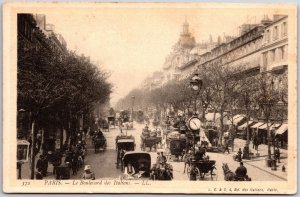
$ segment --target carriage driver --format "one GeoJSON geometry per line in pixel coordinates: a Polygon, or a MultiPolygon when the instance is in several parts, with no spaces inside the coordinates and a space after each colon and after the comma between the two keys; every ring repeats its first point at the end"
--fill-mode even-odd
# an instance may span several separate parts
{"type": "Polygon", "coordinates": [[[247,170],[245,166],[244,168],[243,162],[240,162],[240,166],[236,169],[235,174],[236,174],[236,178],[239,178],[237,179],[242,178],[246,178],[247,176],[247,170]]]}

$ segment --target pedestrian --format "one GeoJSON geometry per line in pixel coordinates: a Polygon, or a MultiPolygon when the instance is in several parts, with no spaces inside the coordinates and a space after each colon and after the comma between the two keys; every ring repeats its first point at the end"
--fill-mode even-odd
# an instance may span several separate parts
{"type": "Polygon", "coordinates": [[[42,171],[43,165],[43,157],[45,156],[41,155],[40,156],[37,162],[36,167],[37,171],[42,171]]]}
{"type": "Polygon", "coordinates": [[[61,161],[62,157],[60,154],[60,152],[59,154],[58,152],[53,155],[54,156],[54,160],[52,164],[53,166],[53,174],[56,174],[57,168],[57,167],[61,165],[61,161]]]}
{"type": "Polygon", "coordinates": [[[43,162],[43,166],[42,173],[44,177],[47,176],[48,164],[48,160],[47,156],[44,156],[43,162]]]}
{"type": "Polygon", "coordinates": [[[82,179],[86,179],[95,180],[95,175],[91,170],[91,166],[90,165],[86,165],[84,169],[84,172],[82,177],[84,178],[82,179]]]}
{"type": "Polygon", "coordinates": [[[78,163],[78,156],[77,158],[75,154],[74,157],[73,156],[71,165],[72,169],[72,175],[77,175],[78,163]]]}
{"type": "Polygon", "coordinates": [[[275,161],[279,161],[277,162],[280,163],[280,150],[278,146],[277,149],[276,149],[274,154],[275,156],[275,161]]]}
{"type": "Polygon", "coordinates": [[[229,149],[229,144],[228,140],[225,140],[225,145],[223,154],[224,153],[225,153],[227,150],[228,154],[230,154],[229,149]]]}
{"type": "Polygon", "coordinates": [[[242,160],[242,151],[240,147],[239,150],[237,154],[237,159],[240,163],[242,160]]]}
{"type": "Polygon", "coordinates": [[[42,180],[43,179],[42,170],[40,169],[38,169],[36,173],[36,179],[38,180],[42,180]]]}
{"type": "Polygon", "coordinates": [[[160,152],[157,152],[156,164],[160,164],[161,159],[160,152]]]}

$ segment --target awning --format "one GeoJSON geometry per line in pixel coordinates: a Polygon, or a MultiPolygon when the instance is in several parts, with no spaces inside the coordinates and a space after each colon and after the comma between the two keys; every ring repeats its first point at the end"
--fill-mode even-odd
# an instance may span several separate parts
{"type": "MultiPolygon", "coordinates": [[[[214,113],[207,113],[205,116],[206,120],[210,121],[214,121],[214,113]]],[[[216,121],[219,117],[220,119],[221,114],[220,116],[220,113],[216,113],[215,115],[215,119],[216,121]]]]}
{"type": "Polygon", "coordinates": [[[255,128],[255,129],[259,127],[265,123],[259,122],[250,127],[251,128],[255,128]]]}
{"type": "MultiPolygon", "coordinates": [[[[268,125],[267,123],[264,124],[258,127],[260,129],[267,129],[268,125]]],[[[271,128],[272,124],[269,124],[269,128],[271,128]]]]}
{"type": "Polygon", "coordinates": [[[240,117],[242,115],[238,114],[234,116],[233,119],[234,120],[240,117]]]}
{"type": "Polygon", "coordinates": [[[236,125],[242,121],[245,117],[244,115],[238,115],[240,116],[234,119],[233,120],[233,124],[236,125]]]}
{"type": "Polygon", "coordinates": [[[278,123],[274,123],[270,128],[270,130],[275,129],[275,130],[278,129],[279,125],[280,126],[282,125],[278,123]]]}
{"type": "MultiPolygon", "coordinates": [[[[247,122],[237,128],[240,130],[242,130],[246,128],[247,126],[247,122]]],[[[254,122],[252,121],[248,121],[248,125],[252,124],[254,122]]]]}
{"type": "Polygon", "coordinates": [[[288,130],[288,125],[287,124],[283,124],[278,128],[280,129],[276,130],[276,135],[277,135],[280,134],[278,135],[282,134],[288,130]]]}

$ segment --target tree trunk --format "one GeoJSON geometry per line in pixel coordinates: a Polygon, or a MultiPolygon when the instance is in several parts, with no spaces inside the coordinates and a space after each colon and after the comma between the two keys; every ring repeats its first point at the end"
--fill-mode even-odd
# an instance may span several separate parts
{"type": "Polygon", "coordinates": [[[65,127],[61,126],[60,131],[60,148],[62,151],[63,147],[63,140],[64,128],[65,127]]]}
{"type": "Polygon", "coordinates": [[[220,112],[220,131],[219,140],[219,144],[222,145],[223,143],[222,144],[223,131],[224,127],[223,122],[224,116],[223,118],[223,113],[224,113],[222,109],[220,112]]]}
{"type": "Polygon", "coordinates": [[[34,178],[35,172],[34,174],[35,170],[35,136],[36,138],[35,133],[35,121],[33,120],[31,128],[32,138],[31,153],[31,177],[32,181],[34,178]]]}

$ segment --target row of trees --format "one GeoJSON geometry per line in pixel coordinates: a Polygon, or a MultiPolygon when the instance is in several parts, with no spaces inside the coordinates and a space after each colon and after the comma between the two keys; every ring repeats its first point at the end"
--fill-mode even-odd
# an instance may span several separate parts
{"type": "Polygon", "coordinates": [[[287,105],[287,73],[275,73],[267,72],[255,73],[247,72],[247,65],[238,67],[226,67],[219,64],[210,64],[212,65],[200,67],[197,72],[202,80],[203,84],[197,95],[193,91],[189,86],[190,78],[170,81],[159,88],[149,91],[141,89],[136,89],[130,93],[118,103],[118,107],[122,106],[125,107],[132,95],[137,95],[135,103],[146,108],[152,106],[156,107],[157,110],[165,112],[167,108],[172,109],[175,113],[179,110],[187,112],[192,112],[196,95],[197,110],[202,112],[202,118],[205,118],[205,113],[209,110],[220,113],[220,141],[222,137],[224,129],[224,118],[227,117],[233,124],[233,119],[234,115],[241,113],[245,114],[247,118],[262,116],[266,119],[275,113],[273,109],[278,102],[282,102],[287,105]]]}
{"type": "Polygon", "coordinates": [[[35,35],[40,32],[33,33],[33,41],[29,45],[26,39],[19,35],[18,40],[17,85],[17,102],[18,110],[22,109],[30,114],[30,121],[25,121],[36,128],[31,129],[35,131],[42,128],[46,131],[66,130],[69,136],[72,131],[79,130],[79,118],[91,121],[91,117],[95,106],[107,102],[111,92],[111,84],[107,83],[108,73],[100,69],[89,61],[86,57],[77,55],[73,52],[62,52],[57,50],[53,50],[46,45],[41,47],[40,43],[48,43],[47,38],[40,35],[35,35]]]}

